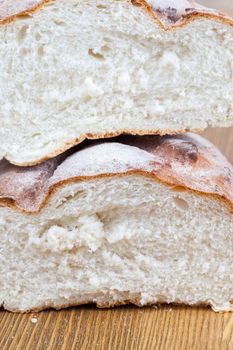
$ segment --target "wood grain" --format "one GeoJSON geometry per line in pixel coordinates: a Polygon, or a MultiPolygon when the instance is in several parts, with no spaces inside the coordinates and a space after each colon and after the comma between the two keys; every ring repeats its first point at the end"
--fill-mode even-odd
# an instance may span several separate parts
{"type": "Polygon", "coordinates": [[[157,309],[150,307],[145,308],[125,307],[108,310],[98,310],[92,307],[84,307],[58,311],[48,311],[37,314],[37,324],[32,324],[32,314],[24,315],[12,314],[5,312],[0,313],[1,334],[0,339],[0,349],[23,349],[27,350],[36,349],[44,350],[75,349],[109,349],[113,350],[134,349],[142,350],[157,349],[166,350],[177,349],[181,350],[191,349],[200,350],[204,349],[217,350],[233,350],[233,315],[229,313],[217,314],[209,309],[164,306],[157,309]]]}
{"type": "MultiPolygon", "coordinates": [[[[167,306],[139,308],[130,306],[107,310],[98,309],[93,306],[87,306],[58,311],[48,311],[35,314],[13,314],[0,310],[0,350],[38,350],[58,350],[63,349],[67,350],[74,349],[93,350],[97,349],[106,350],[138,350],[148,350],[152,349],[159,350],[233,350],[233,313],[215,313],[209,308],[198,308],[167,306]],[[37,317],[37,323],[32,323],[33,317],[37,317]]],[[[205,131],[204,135],[219,147],[233,164],[233,128],[229,129],[218,129],[205,131]]]]}

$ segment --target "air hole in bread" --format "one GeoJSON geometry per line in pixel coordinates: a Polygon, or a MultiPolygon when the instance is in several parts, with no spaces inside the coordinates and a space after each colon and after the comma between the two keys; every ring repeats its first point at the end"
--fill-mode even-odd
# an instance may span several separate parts
{"type": "Polygon", "coordinates": [[[26,48],[22,48],[20,51],[21,58],[22,57],[23,57],[27,55],[28,51],[26,48]]]}
{"type": "Polygon", "coordinates": [[[42,36],[41,35],[39,32],[35,34],[35,37],[36,41],[40,41],[42,36]]]}
{"type": "Polygon", "coordinates": [[[144,188],[151,188],[152,186],[152,184],[148,182],[149,183],[145,183],[144,186],[144,188]]]}
{"type": "Polygon", "coordinates": [[[111,51],[111,48],[106,45],[104,45],[101,49],[102,52],[107,52],[111,51]]]}
{"type": "Polygon", "coordinates": [[[66,24],[64,21],[60,20],[54,20],[54,23],[58,26],[65,26],[66,24]]]}
{"type": "Polygon", "coordinates": [[[38,53],[38,57],[43,57],[45,52],[44,51],[44,45],[40,46],[39,45],[37,52],[38,53]]]}
{"type": "Polygon", "coordinates": [[[94,51],[93,49],[89,49],[88,52],[89,55],[98,60],[103,60],[104,58],[104,56],[103,55],[99,53],[94,51]]]}
{"type": "Polygon", "coordinates": [[[34,133],[32,136],[32,138],[37,138],[41,136],[41,134],[39,133],[34,133]]]}
{"type": "Polygon", "coordinates": [[[147,120],[152,120],[153,118],[151,114],[147,114],[145,118],[147,120]]]}
{"type": "Polygon", "coordinates": [[[78,191],[74,194],[67,195],[66,197],[60,199],[59,203],[57,203],[56,208],[59,208],[63,206],[66,202],[71,200],[75,200],[80,197],[85,197],[85,190],[80,190],[78,191]]]}
{"type": "Polygon", "coordinates": [[[18,42],[21,43],[25,40],[27,34],[28,26],[29,25],[25,25],[19,30],[18,35],[18,42]]]}
{"type": "Polygon", "coordinates": [[[106,9],[107,7],[107,6],[99,4],[100,5],[95,6],[99,9],[106,9]]]}
{"type": "Polygon", "coordinates": [[[174,202],[177,208],[181,210],[188,210],[189,208],[189,204],[187,203],[188,202],[178,196],[174,196],[176,197],[173,197],[174,202]]]}

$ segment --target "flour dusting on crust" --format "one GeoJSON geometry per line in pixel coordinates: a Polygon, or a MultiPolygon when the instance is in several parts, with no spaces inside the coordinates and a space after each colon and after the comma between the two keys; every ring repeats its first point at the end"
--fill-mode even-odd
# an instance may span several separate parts
{"type": "Polygon", "coordinates": [[[42,0],[0,0],[0,21],[12,16],[15,16],[21,13],[26,11],[26,12],[30,11],[35,8],[42,3],[42,0]]]}
{"type": "Polygon", "coordinates": [[[120,137],[109,141],[96,141],[93,145],[85,146],[72,154],[65,154],[61,157],[57,157],[36,166],[22,168],[10,164],[5,160],[0,163],[0,197],[3,205],[8,205],[9,200],[17,207],[29,212],[34,212],[39,210],[51,194],[51,190],[63,183],[88,179],[95,177],[122,175],[133,173],[138,173],[159,180],[172,186],[179,186],[204,193],[217,195],[224,198],[229,202],[233,204],[233,168],[220,152],[211,144],[199,136],[189,134],[173,136],[145,136],[141,137],[133,136],[120,137]]]}

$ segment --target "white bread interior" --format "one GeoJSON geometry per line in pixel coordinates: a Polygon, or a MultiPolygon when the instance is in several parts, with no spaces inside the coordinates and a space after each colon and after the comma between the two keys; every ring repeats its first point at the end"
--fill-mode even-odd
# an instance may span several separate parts
{"type": "MultiPolygon", "coordinates": [[[[0,158],[5,157],[13,163],[20,165],[34,164],[44,159],[58,154],[84,138],[107,136],[125,131],[137,134],[158,133],[162,134],[194,129],[205,129],[208,125],[217,126],[227,126],[233,123],[233,78],[233,53],[232,48],[233,28],[230,22],[208,17],[198,18],[176,28],[163,29],[143,6],[135,6],[128,0],[58,0],[49,3],[31,15],[19,17],[15,22],[0,25],[0,107],[0,158]]],[[[147,1],[152,5],[164,4],[160,1],[147,1]]],[[[189,2],[183,0],[181,8],[185,7],[189,2]]],[[[174,1],[179,11],[178,1],[174,1]]]]}
{"type": "Polygon", "coordinates": [[[173,136],[121,137],[111,141],[89,143],[63,155],[33,167],[20,167],[12,165],[3,159],[0,164],[0,305],[9,310],[22,312],[53,307],[57,308],[93,302],[100,306],[112,306],[131,302],[140,305],[162,303],[209,304],[216,311],[232,310],[233,292],[233,226],[232,222],[233,184],[233,168],[220,152],[204,139],[196,135],[188,134],[173,136]]]}
{"type": "Polygon", "coordinates": [[[11,208],[0,207],[0,239],[1,243],[0,258],[0,302],[7,310],[24,312],[31,310],[38,310],[50,307],[59,308],[71,305],[93,302],[100,306],[111,306],[131,302],[141,305],[152,304],[160,302],[194,304],[209,304],[216,311],[232,311],[233,289],[233,261],[232,257],[233,243],[233,233],[232,214],[227,206],[213,198],[188,191],[181,191],[140,175],[126,175],[128,176],[105,178],[67,184],[52,195],[47,206],[38,214],[24,214],[11,208]]]}

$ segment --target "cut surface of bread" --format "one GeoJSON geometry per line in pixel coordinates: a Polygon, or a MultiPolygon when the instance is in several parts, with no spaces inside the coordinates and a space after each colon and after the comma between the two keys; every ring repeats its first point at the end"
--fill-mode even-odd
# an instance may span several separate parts
{"type": "Polygon", "coordinates": [[[0,167],[0,302],[7,310],[23,312],[48,308],[59,308],[87,303],[96,303],[100,308],[129,303],[140,305],[163,303],[208,304],[216,311],[233,311],[233,226],[232,221],[233,169],[223,156],[208,142],[194,135],[185,136],[119,138],[111,142],[97,142],[92,146],[83,147],[71,155],[51,160],[35,167],[21,168],[2,161],[0,167]]]}
{"type": "Polygon", "coordinates": [[[150,1],[110,0],[61,0],[51,1],[27,0],[19,1],[7,0],[0,3],[0,122],[0,158],[6,158],[13,163],[24,166],[35,164],[55,156],[86,138],[97,138],[115,136],[122,133],[143,134],[171,134],[188,130],[205,129],[208,125],[217,126],[227,126],[233,123],[233,86],[232,71],[233,53],[232,49],[233,33],[232,20],[220,13],[197,5],[185,0],[150,1]]]}

